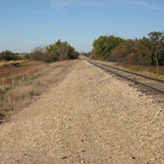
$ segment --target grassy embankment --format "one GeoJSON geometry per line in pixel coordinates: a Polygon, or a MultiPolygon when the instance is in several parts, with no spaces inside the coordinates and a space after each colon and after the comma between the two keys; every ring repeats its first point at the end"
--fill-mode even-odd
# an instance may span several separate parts
{"type": "Polygon", "coordinates": [[[20,111],[24,107],[32,101],[34,97],[39,95],[49,86],[60,79],[60,77],[59,77],[64,71],[69,64],[70,66],[70,62],[66,61],[67,62],[58,62],[49,64],[43,63],[45,62],[30,61],[26,62],[22,61],[19,64],[18,60],[16,64],[12,62],[8,63],[0,63],[0,117],[0,123],[1,123],[7,119],[12,114],[14,114],[20,111]]]}

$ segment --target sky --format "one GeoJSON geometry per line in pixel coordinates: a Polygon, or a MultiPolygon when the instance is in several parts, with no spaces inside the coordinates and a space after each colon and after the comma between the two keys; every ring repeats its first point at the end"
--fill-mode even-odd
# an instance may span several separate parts
{"type": "Polygon", "coordinates": [[[66,41],[78,51],[81,52],[88,52],[92,50],[93,41],[102,35],[113,35],[128,39],[141,38],[149,33],[153,31],[164,31],[164,0],[0,0],[0,52],[7,50],[20,53],[27,52],[31,52],[36,46],[46,46],[54,43],[59,39],[62,41],[66,41]]]}

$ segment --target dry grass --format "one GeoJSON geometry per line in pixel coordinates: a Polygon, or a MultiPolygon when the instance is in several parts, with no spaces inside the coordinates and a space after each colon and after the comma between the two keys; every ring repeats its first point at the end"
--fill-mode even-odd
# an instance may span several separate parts
{"type": "Polygon", "coordinates": [[[9,84],[14,82],[12,81],[18,81],[20,79],[25,78],[29,78],[42,71],[46,70],[51,64],[47,64],[42,62],[34,61],[28,61],[28,62],[20,64],[19,66],[15,65],[9,65],[6,67],[0,67],[0,85],[9,84]]]}
{"type": "Polygon", "coordinates": [[[118,64],[118,63],[115,65],[120,66],[126,69],[133,71],[138,72],[145,75],[150,76],[157,78],[162,79],[164,80],[164,68],[162,65],[159,69],[159,73],[157,72],[157,68],[152,66],[144,66],[134,65],[130,65],[118,64]]]}
{"type": "Polygon", "coordinates": [[[146,66],[136,65],[122,64],[124,63],[109,62],[103,61],[103,62],[108,64],[110,63],[111,65],[119,67],[127,70],[136,72],[149,76],[157,78],[162,79],[164,80],[164,66],[161,66],[159,69],[159,73],[157,72],[157,68],[154,66],[146,66]]]}
{"type": "Polygon", "coordinates": [[[5,119],[9,117],[12,114],[14,114],[20,111],[25,106],[33,101],[34,101],[35,97],[39,95],[49,87],[47,86],[50,86],[55,83],[56,83],[62,79],[62,78],[66,73],[69,69],[67,68],[70,67],[73,61],[65,61],[67,62],[62,62],[51,64],[49,66],[46,71],[40,73],[35,75],[31,78],[22,81],[16,84],[15,83],[10,86],[10,88],[8,87],[0,90],[0,103],[1,107],[0,110],[0,114],[7,116],[5,119]]]}
{"type": "Polygon", "coordinates": [[[1,61],[0,63],[0,67],[6,67],[12,65],[21,64],[27,62],[24,60],[18,60],[16,61],[1,61]]]}

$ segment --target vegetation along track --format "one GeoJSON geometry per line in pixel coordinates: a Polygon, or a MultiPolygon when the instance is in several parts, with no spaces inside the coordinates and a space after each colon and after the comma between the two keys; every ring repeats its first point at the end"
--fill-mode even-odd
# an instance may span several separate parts
{"type": "Polygon", "coordinates": [[[105,64],[91,60],[87,60],[89,63],[94,65],[100,68],[105,70],[106,71],[114,74],[123,78],[131,81],[146,87],[150,89],[152,89],[163,94],[164,94],[164,80],[159,79],[141,74],[129,71],[115,67],[111,66],[107,64],[105,64]]]}

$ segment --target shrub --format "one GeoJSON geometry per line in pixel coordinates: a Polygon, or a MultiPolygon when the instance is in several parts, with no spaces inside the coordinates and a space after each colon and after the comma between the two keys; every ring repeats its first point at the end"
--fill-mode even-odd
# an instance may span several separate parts
{"type": "Polygon", "coordinates": [[[0,60],[4,60],[8,61],[13,60],[18,60],[19,58],[18,54],[14,53],[10,51],[7,50],[0,53],[0,60]]]}
{"type": "Polygon", "coordinates": [[[49,54],[44,54],[44,58],[43,59],[44,61],[49,63],[52,62],[57,61],[57,59],[56,55],[55,55],[52,53],[47,53],[49,54]]]}
{"type": "Polygon", "coordinates": [[[143,40],[144,39],[140,40],[135,39],[137,40],[127,40],[119,45],[119,46],[114,49],[111,54],[108,58],[109,61],[114,61],[121,62],[126,64],[130,64],[147,65],[151,65],[152,63],[151,52],[148,46],[144,45],[144,44],[148,44],[147,41],[143,40]]]}
{"type": "Polygon", "coordinates": [[[36,49],[35,47],[33,51],[29,56],[30,58],[34,60],[36,60],[43,61],[44,59],[45,52],[45,48],[43,47],[36,47],[36,49]]]}

